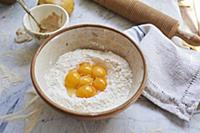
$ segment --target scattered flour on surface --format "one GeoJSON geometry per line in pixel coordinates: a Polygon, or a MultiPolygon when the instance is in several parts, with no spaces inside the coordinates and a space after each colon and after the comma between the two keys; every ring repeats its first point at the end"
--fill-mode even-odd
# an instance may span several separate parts
{"type": "Polygon", "coordinates": [[[14,86],[21,82],[22,82],[23,79],[22,78],[20,75],[18,75],[9,69],[9,68],[2,64],[0,64],[0,86],[1,84],[0,90],[0,94],[6,89],[8,89],[12,86],[14,86]]]}
{"type": "Polygon", "coordinates": [[[126,60],[119,56],[111,52],[104,52],[95,50],[83,49],[78,49],[67,53],[59,57],[58,61],[55,64],[44,76],[47,86],[43,91],[51,100],[68,109],[72,111],[84,113],[94,113],[108,110],[114,108],[118,106],[127,100],[129,93],[131,89],[133,75],[129,66],[126,60]],[[90,63],[99,62],[104,62],[107,68],[107,81],[108,83],[106,89],[95,96],[90,98],[79,98],[75,96],[68,96],[67,91],[64,85],[64,79],[69,70],[75,68],[79,64],[83,62],[92,62],[90,63]]]}

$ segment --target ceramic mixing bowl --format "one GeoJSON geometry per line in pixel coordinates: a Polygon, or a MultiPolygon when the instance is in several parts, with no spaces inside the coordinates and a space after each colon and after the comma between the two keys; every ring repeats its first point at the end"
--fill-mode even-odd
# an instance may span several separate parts
{"type": "Polygon", "coordinates": [[[32,61],[31,69],[31,73],[32,81],[36,90],[41,97],[50,105],[55,108],[65,113],[81,118],[92,119],[96,119],[107,118],[123,110],[136,101],[141,94],[145,86],[146,79],[147,75],[145,60],[141,51],[129,37],[121,32],[111,28],[99,25],[93,25],[90,24],[86,25],[79,25],[70,27],[62,30],[58,32],[49,38],[40,46],[35,55],[32,61]],[[111,51],[127,60],[134,75],[132,80],[133,84],[132,88],[126,101],[120,105],[114,108],[104,111],[96,113],[84,113],[74,112],[66,108],[51,100],[45,93],[45,88],[47,87],[46,82],[44,78],[44,74],[52,67],[60,56],[70,51],[76,50],[81,48],[92,49],[104,51],[111,51]]]}

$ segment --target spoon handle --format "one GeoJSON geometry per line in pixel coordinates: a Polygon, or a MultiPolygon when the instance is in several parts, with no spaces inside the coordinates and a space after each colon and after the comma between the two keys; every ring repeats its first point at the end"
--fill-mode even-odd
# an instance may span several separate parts
{"type": "Polygon", "coordinates": [[[29,17],[30,15],[31,17],[35,22],[38,26],[40,28],[41,27],[37,20],[36,21],[35,16],[34,18],[30,11],[22,0],[17,0],[17,1],[25,11],[28,15],[29,13],[29,17]]]}

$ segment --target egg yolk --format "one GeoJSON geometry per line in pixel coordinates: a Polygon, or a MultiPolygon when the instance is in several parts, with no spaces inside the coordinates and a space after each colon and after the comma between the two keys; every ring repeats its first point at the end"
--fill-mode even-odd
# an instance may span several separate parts
{"type": "Polygon", "coordinates": [[[96,95],[96,89],[93,87],[89,85],[84,85],[86,86],[83,86],[79,88],[78,89],[76,92],[76,96],[82,98],[88,98],[93,96],[96,95]]]}
{"type": "Polygon", "coordinates": [[[65,80],[65,87],[70,88],[74,88],[78,85],[80,80],[80,76],[78,72],[74,70],[73,70],[69,71],[69,72],[66,77],[65,80]]]}
{"type": "Polygon", "coordinates": [[[97,77],[93,82],[93,84],[92,84],[96,89],[101,91],[105,90],[107,84],[105,79],[99,78],[97,77]]]}
{"type": "Polygon", "coordinates": [[[81,77],[80,81],[78,86],[81,86],[91,84],[93,82],[93,78],[89,76],[83,76],[85,77],[81,77]]]}
{"type": "Polygon", "coordinates": [[[82,75],[90,75],[92,72],[92,65],[89,63],[83,63],[79,65],[78,72],[82,75]]]}
{"type": "Polygon", "coordinates": [[[88,98],[96,95],[97,93],[97,91],[103,91],[105,90],[107,85],[107,81],[106,77],[107,73],[105,68],[97,64],[95,65],[85,62],[82,63],[78,65],[80,66],[76,68],[69,71],[65,78],[64,84],[67,89],[67,92],[69,96],[71,96],[76,95],[77,97],[84,98],[88,98]]]}
{"type": "Polygon", "coordinates": [[[96,65],[98,66],[94,66],[92,70],[92,76],[95,77],[102,77],[102,78],[106,76],[106,71],[103,67],[96,65]]]}

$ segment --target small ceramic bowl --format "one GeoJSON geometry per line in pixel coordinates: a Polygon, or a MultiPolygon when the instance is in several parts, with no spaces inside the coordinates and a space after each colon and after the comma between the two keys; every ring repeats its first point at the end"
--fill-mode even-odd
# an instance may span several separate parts
{"type": "Polygon", "coordinates": [[[52,35],[66,27],[69,21],[69,16],[65,9],[57,5],[51,4],[42,4],[44,5],[40,5],[33,7],[34,8],[30,9],[31,13],[36,19],[39,22],[46,18],[54,12],[55,13],[59,16],[59,24],[60,28],[55,31],[51,32],[43,33],[39,32],[39,28],[32,18],[27,14],[26,13],[23,19],[23,25],[26,31],[34,38],[38,41],[40,42],[47,38],[51,35],[52,35]]]}
{"type": "Polygon", "coordinates": [[[35,55],[32,61],[31,68],[31,76],[33,84],[35,88],[38,93],[48,104],[57,109],[63,112],[80,118],[91,119],[98,119],[107,118],[123,110],[133,103],[141,94],[145,86],[146,79],[147,75],[145,60],[142,53],[138,47],[129,37],[121,32],[111,28],[99,25],[94,25],[88,24],[90,25],[79,25],[66,28],[58,32],[49,38],[40,46],[35,55]],[[74,112],[66,108],[52,100],[47,96],[45,92],[45,88],[47,88],[46,82],[44,78],[45,73],[54,65],[59,57],[64,54],[68,52],[73,51],[77,49],[82,49],[80,48],[88,49],[92,49],[104,51],[111,51],[127,60],[134,75],[132,80],[133,84],[132,88],[126,101],[120,105],[114,108],[104,111],[96,113],[91,113],[93,114],[88,113],[74,112]]]}

